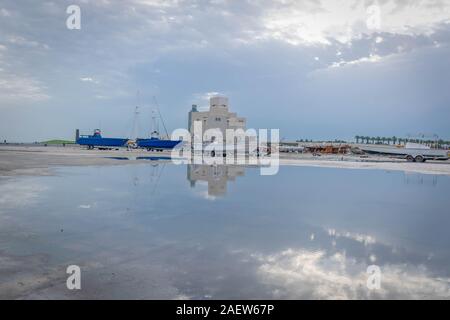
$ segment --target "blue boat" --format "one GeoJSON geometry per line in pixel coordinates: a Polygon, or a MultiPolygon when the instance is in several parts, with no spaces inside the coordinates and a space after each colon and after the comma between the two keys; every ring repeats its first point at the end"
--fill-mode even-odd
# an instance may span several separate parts
{"type": "Polygon", "coordinates": [[[88,146],[89,149],[93,149],[95,147],[104,148],[115,147],[122,147],[126,146],[129,139],[125,138],[102,138],[100,129],[95,129],[93,135],[79,135],[79,130],[76,131],[76,143],[80,145],[88,146]]]}
{"type": "Polygon", "coordinates": [[[150,137],[152,138],[142,139],[137,139],[136,142],[137,146],[141,148],[145,148],[150,151],[151,150],[173,149],[173,148],[181,142],[181,140],[166,140],[160,139],[156,137],[150,137]]]}
{"type": "Polygon", "coordinates": [[[156,98],[155,103],[157,107],[157,112],[153,111],[152,114],[152,131],[149,138],[136,138],[136,146],[139,148],[144,148],[150,151],[160,151],[170,149],[168,150],[172,149],[183,141],[180,140],[175,140],[161,139],[159,132],[158,119],[160,119],[164,128],[167,138],[169,135],[163,121],[162,116],[157,105],[156,98]]]}

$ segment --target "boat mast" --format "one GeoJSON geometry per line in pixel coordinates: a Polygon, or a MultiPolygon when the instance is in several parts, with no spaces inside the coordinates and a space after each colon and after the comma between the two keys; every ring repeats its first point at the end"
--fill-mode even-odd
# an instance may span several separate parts
{"type": "Polygon", "coordinates": [[[132,137],[135,141],[138,137],[139,131],[138,115],[139,117],[139,107],[137,106],[135,107],[133,123],[132,133],[132,137]]]}
{"type": "Polygon", "coordinates": [[[151,112],[152,115],[151,130],[150,136],[151,138],[156,137],[154,138],[159,138],[159,128],[157,120],[156,112],[157,111],[153,110],[151,112]]]}
{"type": "Polygon", "coordinates": [[[167,130],[162,116],[160,111],[158,103],[155,96],[153,96],[153,98],[156,108],[157,111],[161,120],[161,122],[165,131],[167,139],[169,139],[169,135],[167,130]]]}

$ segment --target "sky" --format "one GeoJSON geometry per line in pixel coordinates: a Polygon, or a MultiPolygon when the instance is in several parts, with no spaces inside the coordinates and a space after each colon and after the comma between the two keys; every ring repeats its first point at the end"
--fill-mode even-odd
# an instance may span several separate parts
{"type": "Polygon", "coordinates": [[[73,138],[76,127],[86,134],[99,127],[105,136],[132,136],[135,105],[139,107],[138,129],[141,137],[148,135],[156,98],[168,130],[187,127],[187,115],[193,103],[206,108],[210,96],[220,94],[229,96],[231,110],[247,118],[247,128],[280,129],[280,137],[287,139],[352,139],[355,135],[413,137],[420,136],[450,139],[450,0],[381,0],[377,1],[319,0],[88,0],[73,1],[0,0],[0,140],[30,142],[58,138],[73,138]],[[69,29],[66,24],[70,14],[65,11],[70,4],[80,7],[80,29],[69,29]]]}

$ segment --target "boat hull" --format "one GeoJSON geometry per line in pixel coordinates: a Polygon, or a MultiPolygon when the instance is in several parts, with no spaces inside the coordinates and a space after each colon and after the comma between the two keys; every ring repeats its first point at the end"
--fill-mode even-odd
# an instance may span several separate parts
{"type": "Polygon", "coordinates": [[[153,149],[172,149],[182,141],[178,140],[163,140],[155,138],[151,138],[149,139],[137,139],[136,143],[138,147],[142,148],[153,149]]]}
{"type": "Polygon", "coordinates": [[[445,160],[449,158],[447,150],[432,149],[412,148],[407,148],[401,147],[403,148],[388,146],[359,146],[360,149],[367,153],[377,154],[392,155],[403,157],[411,156],[415,158],[416,157],[421,156],[426,159],[438,159],[445,160]]]}
{"type": "Polygon", "coordinates": [[[119,138],[112,138],[92,137],[81,137],[76,140],[77,144],[86,146],[95,147],[121,147],[125,146],[128,140],[129,139],[119,138]]]}

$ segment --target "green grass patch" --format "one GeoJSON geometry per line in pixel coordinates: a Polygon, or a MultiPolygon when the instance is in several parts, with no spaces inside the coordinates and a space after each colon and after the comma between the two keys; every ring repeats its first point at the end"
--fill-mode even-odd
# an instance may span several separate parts
{"type": "Polygon", "coordinates": [[[41,144],[46,144],[50,145],[55,144],[75,144],[75,142],[70,140],[63,140],[53,139],[55,140],[42,141],[41,144]]]}

